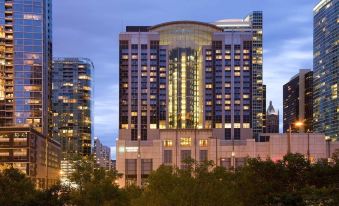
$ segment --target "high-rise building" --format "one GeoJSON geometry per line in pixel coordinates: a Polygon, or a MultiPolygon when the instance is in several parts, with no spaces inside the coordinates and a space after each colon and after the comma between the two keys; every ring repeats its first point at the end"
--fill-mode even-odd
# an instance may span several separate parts
{"type": "Polygon", "coordinates": [[[273,106],[273,105],[271,100],[270,103],[266,113],[266,133],[279,133],[279,111],[276,111],[273,106]]]}
{"type": "Polygon", "coordinates": [[[107,170],[111,170],[112,168],[111,154],[111,150],[110,147],[104,145],[100,142],[99,138],[95,137],[94,139],[93,150],[93,154],[97,164],[98,164],[98,166],[106,169],[107,170]]]}
{"type": "Polygon", "coordinates": [[[53,113],[53,121],[52,138],[55,139],[61,143],[64,159],[73,154],[86,155],[91,154],[92,126],[92,117],[91,113],[92,99],[92,75],[94,67],[92,62],[88,59],[82,58],[55,58],[53,62],[52,93],[52,101],[53,105],[52,109],[53,113]]]}
{"type": "Polygon", "coordinates": [[[50,115],[50,94],[51,86],[50,78],[52,58],[52,0],[46,0],[22,1],[16,0],[2,0],[0,3],[0,98],[0,126],[31,126],[46,136],[51,122],[50,115]]]}
{"type": "Polygon", "coordinates": [[[314,55],[313,63],[314,71],[314,131],[321,133],[325,133],[325,135],[335,139],[339,139],[339,96],[338,92],[339,70],[338,58],[339,54],[338,49],[338,18],[339,0],[322,0],[314,7],[314,35],[313,39],[314,55]]]}
{"type": "MultiPolygon", "coordinates": [[[[149,144],[157,144],[165,139],[163,134],[171,133],[165,138],[174,136],[185,139],[180,140],[183,147],[198,144],[191,139],[200,135],[202,147],[211,136],[221,141],[232,142],[255,138],[264,130],[263,120],[265,115],[262,67],[263,60],[262,35],[262,12],[254,12],[243,19],[226,19],[211,23],[207,23],[191,21],[182,21],[168,22],[153,26],[126,26],[126,32],[120,33],[120,98],[119,133],[117,163],[117,170],[126,174],[126,182],[141,181],[137,174],[145,178],[156,164],[159,157],[155,151],[149,158],[140,159],[119,155],[123,151],[134,151],[140,141],[142,155],[149,144]],[[137,165],[141,167],[140,171],[134,170],[137,165]]],[[[173,157],[183,159],[190,156],[197,160],[198,151],[187,149],[176,153],[173,157]]],[[[207,158],[208,151],[204,149],[200,154],[201,158],[207,158]]]]}
{"type": "Polygon", "coordinates": [[[313,132],[313,72],[308,69],[301,69],[298,74],[291,78],[291,80],[283,86],[283,132],[287,132],[290,126],[294,132],[313,132]],[[302,127],[297,128],[294,123],[298,121],[302,121],[304,123],[302,127]]]}

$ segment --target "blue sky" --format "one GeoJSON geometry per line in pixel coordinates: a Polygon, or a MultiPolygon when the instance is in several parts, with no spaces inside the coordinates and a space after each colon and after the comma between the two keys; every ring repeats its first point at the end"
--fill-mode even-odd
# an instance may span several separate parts
{"type": "Polygon", "coordinates": [[[267,101],[272,100],[275,107],[280,110],[282,117],[282,85],[288,81],[301,68],[312,68],[312,38],[313,18],[312,9],[319,0],[192,0],[61,0],[53,1],[53,39],[55,57],[86,57],[91,59],[95,66],[94,131],[104,144],[114,147],[116,138],[118,134],[118,56],[118,38],[119,32],[123,31],[126,25],[152,25],[164,22],[178,20],[192,20],[208,22],[226,18],[244,18],[250,11],[259,10],[264,11],[264,82],[267,86],[267,101]]]}

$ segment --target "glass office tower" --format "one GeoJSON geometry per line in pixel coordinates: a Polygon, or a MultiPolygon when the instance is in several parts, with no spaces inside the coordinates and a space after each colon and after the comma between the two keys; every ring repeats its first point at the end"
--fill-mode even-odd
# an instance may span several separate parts
{"type": "Polygon", "coordinates": [[[314,9],[314,57],[313,61],[314,73],[314,132],[325,133],[325,135],[338,140],[339,138],[339,104],[338,83],[339,79],[338,48],[338,18],[339,0],[321,0],[314,9]]]}
{"type": "Polygon", "coordinates": [[[0,126],[31,126],[46,135],[51,122],[50,117],[50,92],[51,86],[50,81],[50,77],[52,58],[52,0],[34,0],[29,1],[15,0],[0,0],[0,99],[0,126]]]}
{"type": "Polygon", "coordinates": [[[82,155],[89,155],[91,152],[92,126],[92,117],[91,113],[92,99],[92,75],[94,67],[92,62],[88,59],[82,58],[56,58],[53,62],[52,89],[52,100],[53,122],[52,137],[61,143],[62,150],[64,159],[69,156],[67,155],[76,153],[82,155]]]}

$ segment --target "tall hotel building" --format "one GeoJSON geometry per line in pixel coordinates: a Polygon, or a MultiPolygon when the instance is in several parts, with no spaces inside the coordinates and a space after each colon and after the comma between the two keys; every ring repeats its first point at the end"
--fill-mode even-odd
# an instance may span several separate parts
{"type": "Polygon", "coordinates": [[[314,73],[314,129],[316,132],[323,133],[333,139],[339,140],[339,96],[338,92],[339,70],[338,56],[339,56],[338,48],[339,42],[338,37],[339,33],[338,26],[338,20],[339,0],[321,0],[314,9],[314,38],[313,42],[314,50],[314,57],[313,61],[314,73]]]}
{"type": "Polygon", "coordinates": [[[288,132],[290,125],[293,132],[313,132],[313,72],[308,69],[300,69],[298,74],[292,77],[290,81],[283,86],[283,132],[288,132]],[[304,123],[302,127],[295,127],[294,123],[298,121],[302,121],[304,123]]]}
{"type": "Polygon", "coordinates": [[[125,174],[123,184],[133,182],[141,184],[142,179],[161,164],[168,164],[180,166],[182,161],[188,157],[203,160],[212,159],[212,151],[208,150],[208,146],[212,142],[223,145],[242,144],[248,139],[256,138],[264,130],[263,119],[265,115],[262,66],[263,60],[262,35],[262,12],[254,12],[243,19],[228,19],[210,23],[190,21],[181,21],[169,22],[153,26],[126,26],[126,32],[120,33],[120,93],[119,138],[117,142],[117,170],[125,174]]]}

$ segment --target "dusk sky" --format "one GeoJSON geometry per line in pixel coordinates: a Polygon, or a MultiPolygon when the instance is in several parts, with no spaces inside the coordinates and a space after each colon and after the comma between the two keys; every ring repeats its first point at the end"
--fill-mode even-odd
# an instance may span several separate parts
{"type": "Polygon", "coordinates": [[[312,68],[312,41],[313,19],[313,8],[319,0],[192,0],[59,0],[55,0],[53,4],[53,40],[55,57],[86,57],[92,60],[95,66],[94,83],[94,135],[100,138],[104,144],[114,147],[116,138],[118,134],[118,115],[119,108],[118,104],[119,92],[118,40],[119,32],[123,32],[126,25],[153,25],[169,21],[182,20],[191,20],[209,22],[227,18],[242,18],[252,11],[259,10],[263,11],[264,19],[264,82],[267,86],[267,101],[272,100],[274,107],[280,111],[280,120],[282,124],[282,86],[301,68],[312,68]]]}

